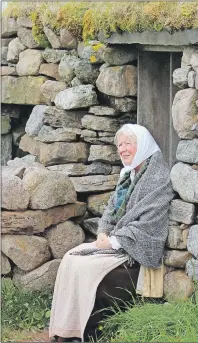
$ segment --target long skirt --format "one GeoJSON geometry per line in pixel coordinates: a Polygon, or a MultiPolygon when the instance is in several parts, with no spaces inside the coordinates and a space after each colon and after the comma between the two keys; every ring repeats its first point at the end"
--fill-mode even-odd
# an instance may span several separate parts
{"type": "Polygon", "coordinates": [[[123,263],[127,260],[127,257],[119,257],[115,255],[102,254],[81,256],[77,255],[69,255],[71,251],[75,251],[93,247],[93,243],[84,243],[67,252],[62,260],[57,274],[53,297],[50,321],[49,334],[50,338],[56,335],[67,338],[74,337],[78,337],[84,340],[84,331],[89,318],[93,309],[98,285],[109,272],[123,263]]]}

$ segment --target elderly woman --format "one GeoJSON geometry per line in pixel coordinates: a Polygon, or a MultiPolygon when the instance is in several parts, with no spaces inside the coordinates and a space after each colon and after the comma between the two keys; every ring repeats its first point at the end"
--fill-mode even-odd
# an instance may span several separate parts
{"type": "MultiPolygon", "coordinates": [[[[119,180],[115,191],[110,199],[102,217],[99,222],[98,234],[95,242],[82,244],[72,249],[66,253],[61,262],[57,275],[54,292],[50,322],[49,337],[58,336],[58,342],[62,342],[66,338],[78,337],[82,339],[86,325],[93,309],[98,285],[108,273],[126,261],[130,262],[137,261],[141,266],[138,281],[138,290],[141,294],[150,276],[150,281],[161,276],[163,280],[162,262],[164,247],[168,232],[168,215],[169,203],[173,196],[172,188],[170,183],[169,170],[163,159],[160,149],[151,135],[146,128],[135,124],[125,124],[116,132],[115,143],[124,167],[121,171],[119,180]]],[[[149,283],[149,288],[153,287],[149,283]]]]}

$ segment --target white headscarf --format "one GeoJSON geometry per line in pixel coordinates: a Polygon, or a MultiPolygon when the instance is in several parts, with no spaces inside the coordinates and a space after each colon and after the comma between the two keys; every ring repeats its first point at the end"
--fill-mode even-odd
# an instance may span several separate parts
{"type": "Polygon", "coordinates": [[[146,128],[140,125],[136,124],[124,124],[117,132],[115,138],[116,139],[119,132],[128,135],[130,131],[134,134],[135,134],[137,141],[137,151],[132,162],[130,166],[129,165],[125,165],[122,159],[121,159],[124,166],[120,173],[120,177],[122,177],[126,171],[132,170],[131,171],[131,178],[133,178],[135,174],[135,168],[138,166],[149,157],[155,153],[157,151],[161,151],[159,147],[150,133],[146,128]]]}

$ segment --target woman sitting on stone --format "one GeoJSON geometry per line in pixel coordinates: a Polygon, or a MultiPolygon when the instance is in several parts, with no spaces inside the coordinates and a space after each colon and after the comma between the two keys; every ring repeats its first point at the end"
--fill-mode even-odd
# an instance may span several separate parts
{"type": "Polygon", "coordinates": [[[125,124],[116,133],[115,140],[121,160],[124,166],[120,173],[120,177],[115,191],[110,199],[102,217],[99,222],[97,240],[92,243],[84,243],[72,249],[66,253],[62,260],[57,274],[52,305],[49,333],[49,337],[58,336],[58,342],[62,342],[66,339],[75,337],[83,339],[84,330],[93,309],[98,285],[108,273],[126,261],[132,262],[136,261],[141,265],[138,280],[137,291],[145,296],[163,296],[163,275],[162,260],[164,247],[168,232],[168,215],[169,203],[173,196],[168,167],[164,161],[161,151],[153,138],[146,128],[135,124],[125,124]],[[146,282],[157,279],[156,283],[147,287],[146,282]],[[149,290],[153,287],[151,293],[144,295],[149,290]]]}

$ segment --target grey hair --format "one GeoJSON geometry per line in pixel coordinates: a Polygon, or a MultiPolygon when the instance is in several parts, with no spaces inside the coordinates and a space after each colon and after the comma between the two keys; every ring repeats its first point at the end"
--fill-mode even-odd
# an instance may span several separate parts
{"type": "Polygon", "coordinates": [[[114,140],[114,144],[117,146],[119,136],[122,134],[126,135],[127,136],[135,143],[137,143],[137,138],[133,131],[131,129],[128,125],[129,124],[124,124],[116,133],[114,140]]]}

